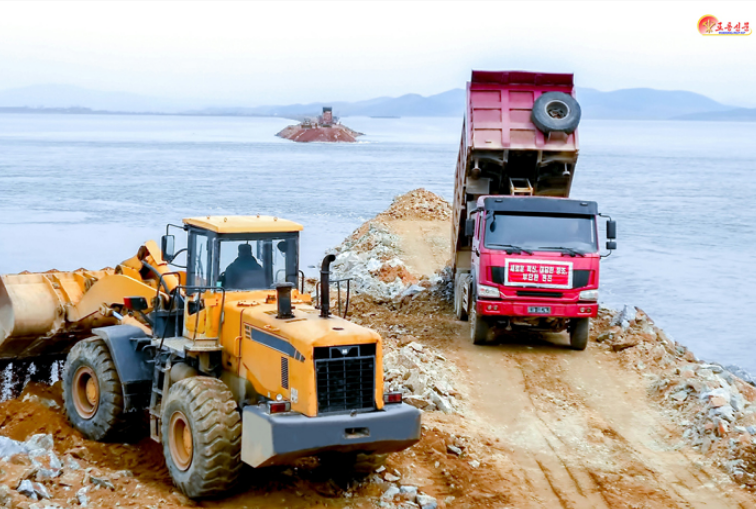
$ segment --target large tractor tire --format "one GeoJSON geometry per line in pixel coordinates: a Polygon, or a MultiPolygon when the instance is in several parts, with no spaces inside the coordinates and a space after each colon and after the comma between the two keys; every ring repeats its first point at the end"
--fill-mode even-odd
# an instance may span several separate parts
{"type": "Polygon", "coordinates": [[[109,350],[104,341],[96,336],[76,343],[68,354],[63,373],[62,381],[65,412],[73,426],[88,438],[99,441],[123,440],[123,436],[137,416],[136,414],[125,414],[122,386],[109,350]]]}
{"type": "Polygon", "coordinates": [[[535,126],[542,132],[547,134],[551,132],[563,132],[568,134],[572,133],[577,129],[581,115],[581,109],[577,101],[571,95],[561,92],[547,92],[538,97],[534,103],[531,114],[531,119],[535,126]]]}
{"type": "Polygon", "coordinates": [[[570,335],[570,347],[576,350],[585,350],[588,344],[590,329],[590,318],[580,318],[572,320],[569,331],[570,335]]]}
{"type": "Polygon", "coordinates": [[[474,345],[484,345],[490,342],[490,337],[492,334],[492,330],[487,318],[478,314],[477,309],[477,301],[473,300],[470,307],[469,317],[471,336],[474,345]]]}
{"type": "Polygon", "coordinates": [[[138,415],[124,413],[123,390],[110,351],[104,341],[97,336],[77,342],[68,354],[63,372],[63,400],[67,416],[73,426],[88,438],[100,441],[122,440],[138,415]]]}
{"type": "Polygon", "coordinates": [[[233,487],[237,481],[242,467],[241,457],[241,435],[242,425],[236,402],[227,386],[218,379],[198,376],[179,381],[171,387],[163,406],[161,422],[161,431],[165,460],[174,483],[189,498],[202,498],[224,493],[233,487]]]}

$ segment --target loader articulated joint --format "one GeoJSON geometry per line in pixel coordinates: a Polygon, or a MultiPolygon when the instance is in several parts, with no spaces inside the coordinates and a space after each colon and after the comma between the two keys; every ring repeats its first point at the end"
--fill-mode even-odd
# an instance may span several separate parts
{"type": "Polygon", "coordinates": [[[321,317],[328,318],[330,314],[330,296],[329,292],[330,286],[330,264],[337,258],[332,253],[324,257],[321,268],[321,283],[320,287],[321,307],[321,317]]]}
{"type": "Polygon", "coordinates": [[[275,288],[277,292],[277,299],[278,311],[277,318],[282,319],[288,319],[293,318],[291,298],[291,292],[295,285],[289,282],[276,283],[275,288]]]}

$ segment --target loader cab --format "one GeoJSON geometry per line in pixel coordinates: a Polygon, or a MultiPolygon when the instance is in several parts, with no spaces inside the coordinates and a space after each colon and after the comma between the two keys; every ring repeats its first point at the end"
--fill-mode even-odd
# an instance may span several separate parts
{"type": "MultiPolygon", "coordinates": [[[[222,288],[226,291],[270,290],[276,283],[287,282],[298,284],[299,234],[303,226],[293,222],[269,216],[208,216],[199,218],[188,218],[184,220],[184,228],[187,232],[187,258],[186,275],[187,293],[194,293],[199,288],[222,288]]],[[[170,246],[171,241],[164,241],[162,246],[170,246]]],[[[164,253],[170,258],[172,253],[164,253]]]]}

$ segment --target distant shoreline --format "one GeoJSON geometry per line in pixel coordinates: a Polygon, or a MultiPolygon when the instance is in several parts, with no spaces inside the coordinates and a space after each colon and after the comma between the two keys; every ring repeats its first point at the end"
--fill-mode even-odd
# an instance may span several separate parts
{"type": "MultiPolygon", "coordinates": [[[[89,108],[74,107],[70,108],[40,108],[18,107],[0,107],[0,113],[23,114],[93,115],[106,116],[168,116],[191,117],[226,117],[249,118],[274,118],[283,119],[297,123],[303,119],[301,115],[293,115],[288,116],[258,113],[208,112],[145,112],[94,110],[89,108]]],[[[716,122],[756,122],[756,109],[740,108],[732,111],[692,114],[663,119],[642,118],[600,117],[584,116],[584,120],[639,121],[672,121],[699,122],[703,121],[716,122]]],[[[371,115],[367,118],[378,119],[427,118],[442,118],[438,116],[417,116],[371,115]]],[[[347,115],[342,118],[358,117],[363,115],[347,115]]]]}

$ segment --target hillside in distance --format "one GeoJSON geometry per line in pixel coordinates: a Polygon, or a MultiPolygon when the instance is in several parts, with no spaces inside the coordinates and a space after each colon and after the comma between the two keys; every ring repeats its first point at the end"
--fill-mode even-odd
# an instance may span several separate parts
{"type": "MultiPolygon", "coordinates": [[[[465,90],[460,88],[433,95],[406,94],[398,97],[380,97],[355,102],[337,101],[317,102],[302,104],[253,106],[222,105],[218,99],[196,100],[185,100],[155,97],[123,92],[93,90],[69,85],[37,85],[0,91],[0,112],[15,113],[24,108],[40,112],[50,109],[58,109],[49,113],[103,113],[107,112],[239,116],[276,116],[298,119],[319,114],[324,106],[332,106],[335,115],[342,117],[356,116],[391,117],[462,117],[465,109],[465,90]],[[96,110],[88,112],[81,109],[96,110]]],[[[703,95],[687,91],[669,91],[646,88],[625,89],[608,92],[587,88],[577,88],[577,97],[582,107],[584,119],[681,120],[711,120],[714,113],[724,119],[755,121],[752,110],[722,104],[703,95]]]]}

